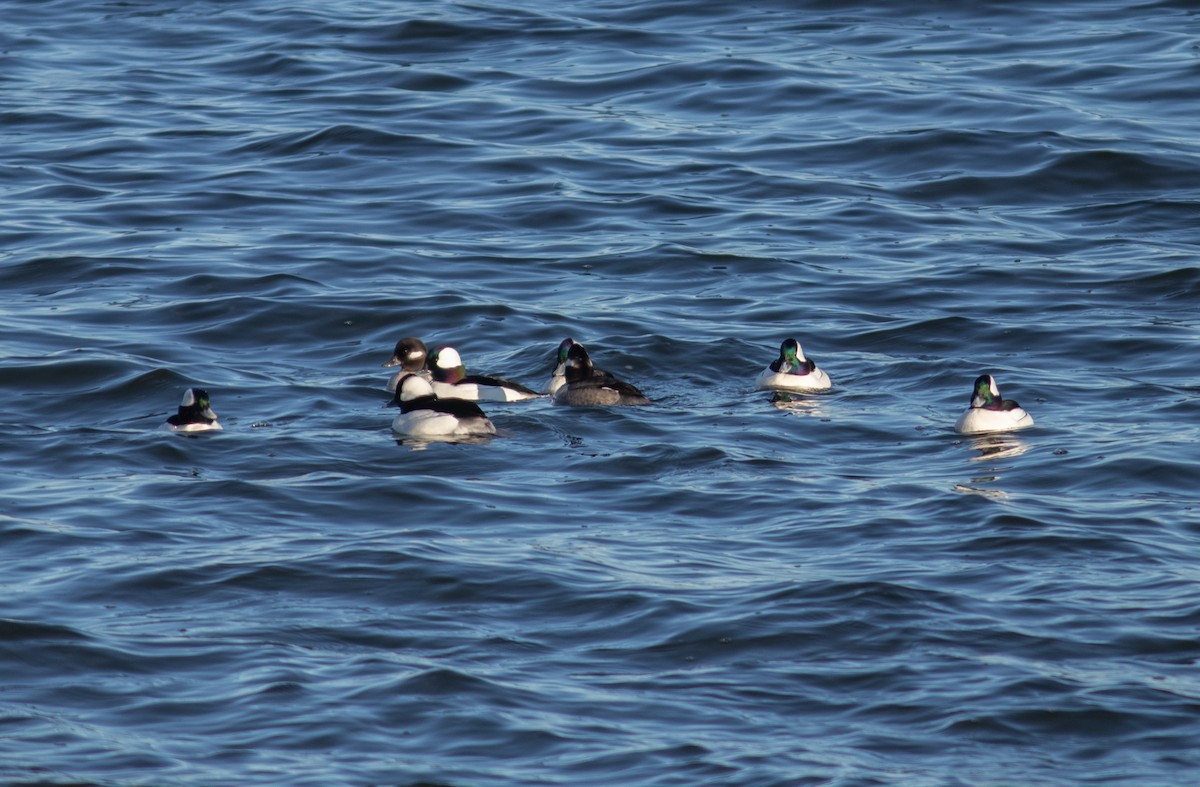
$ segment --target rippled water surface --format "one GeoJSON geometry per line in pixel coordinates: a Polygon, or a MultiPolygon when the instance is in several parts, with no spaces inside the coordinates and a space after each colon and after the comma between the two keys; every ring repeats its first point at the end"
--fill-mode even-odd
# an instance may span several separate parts
{"type": "Polygon", "coordinates": [[[872,785],[1189,784],[1200,770],[1200,448],[1200,261],[1200,138],[1196,108],[1200,25],[1190,2],[939,3],[869,9],[839,2],[245,2],[59,2],[8,3],[0,27],[0,410],[6,470],[0,481],[0,779],[9,784],[872,785]],[[544,386],[558,341],[569,335],[655,400],[646,408],[563,408],[547,400],[486,406],[501,435],[475,444],[412,444],[392,434],[384,362],[404,335],[458,347],[470,368],[544,386]],[[1036,427],[1008,436],[962,438],[951,427],[985,371],[1035,416],[1036,427]],[[830,393],[774,403],[753,381],[791,335],[833,376],[830,393]],[[189,439],[158,428],[189,385],[208,389],[225,431],[189,439]]]}

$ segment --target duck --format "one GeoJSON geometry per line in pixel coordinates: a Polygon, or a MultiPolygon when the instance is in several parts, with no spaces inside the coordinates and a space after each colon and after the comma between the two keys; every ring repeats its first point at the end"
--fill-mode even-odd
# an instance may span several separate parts
{"type": "MultiPolygon", "coordinates": [[[[566,381],[565,371],[570,347],[577,343],[569,336],[560,343],[556,352],[556,364],[552,372],[550,380],[546,387],[546,393],[553,396],[566,381]]],[[[604,379],[617,382],[617,378],[610,373],[597,367],[592,366],[592,377],[599,379],[604,379]]]]}
{"type": "Polygon", "coordinates": [[[206,390],[198,388],[188,388],[184,393],[177,412],[166,420],[164,426],[171,431],[182,432],[193,432],[222,430],[223,428],[217,420],[217,416],[211,408],[209,395],[206,390]]]}
{"type": "Polygon", "coordinates": [[[585,346],[572,342],[567,351],[564,373],[564,383],[554,392],[553,399],[555,404],[578,406],[605,405],[650,405],[650,400],[636,387],[605,373],[606,376],[597,376],[585,346]]]}
{"type": "Polygon", "coordinates": [[[806,393],[828,390],[832,384],[826,372],[819,368],[811,358],[806,357],[797,339],[789,337],[781,343],[779,357],[760,373],[756,382],[759,389],[806,393]]]}
{"type": "Polygon", "coordinates": [[[394,396],[385,406],[399,406],[400,412],[393,421],[392,428],[397,433],[417,437],[433,437],[491,435],[496,433],[495,427],[480,407],[473,402],[460,399],[442,399],[435,394],[430,381],[419,374],[410,373],[402,377],[394,396]]]}
{"type": "Polygon", "coordinates": [[[1026,428],[1034,424],[1033,418],[1014,400],[1003,399],[993,376],[984,373],[975,380],[969,407],[959,418],[955,427],[958,432],[968,434],[1009,431],[1026,428]]]}
{"type": "Polygon", "coordinates": [[[383,363],[382,367],[392,367],[401,366],[400,370],[390,379],[387,385],[387,390],[391,392],[395,391],[401,379],[408,374],[414,373],[423,374],[428,378],[429,374],[425,367],[428,355],[427,346],[417,337],[406,337],[397,341],[392,357],[383,363]]]}
{"type": "Polygon", "coordinates": [[[443,399],[455,398],[476,401],[516,402],[537,398],[541,394],[521,384],[498,378],[482,375],[468,375],[458,352],[452,346],[439,348],[428,355],[426,364],[430,373],[433,392],[443,399]]]}

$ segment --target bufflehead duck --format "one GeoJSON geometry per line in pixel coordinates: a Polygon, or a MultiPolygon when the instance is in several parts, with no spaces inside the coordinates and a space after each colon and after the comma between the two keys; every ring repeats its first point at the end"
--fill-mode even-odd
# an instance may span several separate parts
{"type": "Polygon", "coordinates": [[[518,383],[483,375],[468,375],[457,351],[451,347],[441,347],[428,355],[427,366],[432,376],[432,391],[444,399],[454,398],[475,401],[500,401],[505,402],[522,401],[535,398],[541,395],[531,389],[518,383]]]}
{"type": "Polygon", "coordinates": [[[557,389],[553,397],[556,404],[581,406],[596,405],[647,405],[651,401],[635,386],[610,376],[598,377],[585,348],[581,344],[573,343],[568,348],[565,366],[565,383],[557,389]]]}
{"type": "Polygon", "coordinates": [[[189,388],[185,392],[176,414],[169,417],[165,423],[165,427],[172,431],[187,432],[221,430],[222,426],[218,423],[216,413],[211,409],[209,395],[206,390],[195,388],[189,388]]]}
{"type": "Polygon", "coordinates": [[[415,373],[428,375],[425,368],[428,353],[426,346],[418,337],[406,337],[397,342],[391,359],[383,363],[383,367],[391,367],[400,366],[401,368],[390,380],[387,386],[387,391],[395,391],[401,379],[408,374],[415,373]]]}
{"type": "Polygon", "coordinates": [[[496,434],[495,427],[476,403],[460,399],[440,399],[433,391],[430,381],[418,374],[407,374],[401,380],[394,397],[386,406],[399,406],[401,411],[393,420],[392,429],[398,433],[419,437],[484,435],[496,434]]]}
{"type": "MultiPolygon", "coordinates": [[[[566,381],[565,373],[570,347],[576,344],[572,338],[566,338],[559,345],[556,354],[556,364],[545,392],[553,396],[566,381]]],[[[593,365],[591,374],[593,378],[619,382],[612,374],[593,365]]]]}
{"type": "Polygon", "coordinates": [[[798,392],[802,393],[827,390],[832,387],[830,377],[811,359],[806,357],[798,341],[789,337],[781,343],[779,357],[760,373],[757,379],[757,388],[764,389],[798,392]]]}
{"type": "Polygon", "coordinates": [[[978,377],[974,383],[970,406],[960,417],[956,424],[956,431],[965,434],[1008,431],[1025,428],[1034,425],[1034,420],[1015,400],[1003,400],[993,376],[984,374],[978,377]]]}

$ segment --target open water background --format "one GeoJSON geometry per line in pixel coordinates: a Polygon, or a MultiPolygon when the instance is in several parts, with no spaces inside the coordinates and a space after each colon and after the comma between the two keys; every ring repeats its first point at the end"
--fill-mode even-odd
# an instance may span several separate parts
{"type": "Polygon", "coordinates": [[[904,3],[533,0],[526,2],[82,2],[4,3],[0,32],[0,421],[0,777],[6,784],[305,785],[892,785],[1187,784],[1200,774],[1200,371],[1200,27],[1191,2],[904,3]],[[503,436],[480,445],[397,443],[383,405],[391,344],[408,334],[460,348],[470,368],[543,385],[558,341],[570,335],[656,400],[652,408],[570,409],[540,401],[489,408],[503,436]],[[950,428],[984,370],[1036,417],[1036,428],[1005,439],[961,439],[950,428]],[[777,408],[751,381],[790,334],[834,377],[831,394],[777,408]],[[189,384],[207,387],[227,430],[196,439],[157,430],[189,384]]]}

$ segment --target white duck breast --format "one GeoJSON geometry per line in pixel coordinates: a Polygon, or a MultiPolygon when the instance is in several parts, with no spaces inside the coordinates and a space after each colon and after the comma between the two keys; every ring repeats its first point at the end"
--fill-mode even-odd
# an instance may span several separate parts
{"type": "Polygon", "coordinates": [[[959,432],[965,434],[1012,431],[1029,427],[1034,425],[1034,419],[1016,401],[1003,399],[992,375],[981,375],[974,383],[970,407],[958,418],[955,429],[959,432]]]}
{"type": "Polygon", "coordinates": [[[480,408],[472,402],[460,399],[442,400],[434,394],[428,380],[418,375],[410,375],[402,379],[399,390],[389,405],[398,405],[402,411],[393,419],[392,428],[397,433],[419,437],[439,437],[495,434],[495,427],[480,408]]]}
{"type": "Polygon", "coordinates": [[[392,428],[397,433],[415,437],[431,437],[491,435],[496,432],[493,424],[484,416],[473,418],[465,418],[452,414],[423,409],[397,415],[393,421],[392,428]]]}
{"type": "Polygon", "coordinates": [[[223,426],[219,423],[215,422],[208,423],[164,424],[169,431],[184,433],[198,432],[217,431],[223,430],[223,426]]]}
{"type": "Polygon", "coordinates": [[[540,394],[521,384],[499,378],[482,375],[468,375],[457,351],[451,347],[441,347],[429,356],[429,368],[431,373],[433,392],[442,399],[462,399],[472,401],[516,402],[537,398],[540,394]]]}
{"type": "Polygon", "coordinates": [[[788,338],[781,344],[779,357],[758,375],[756,382],[757,388],[765,390],[775,390],[805,393],[823,391],[831,388],[831,380],[825,371],[819,368],[813,360],[805,356],[799,343],[793,338],[788,338]]]}
{"type": "Polygon", "coordinates": [[[217,416],[211,408],[209,396],[206,390],[189,388],[185,392],[176,414],[169,417],[163,426],[171,431],[182,432],[196,432],[222,430],[222,427],[217,420],[217,416]]]}
{"type": "Polygon", "coordinates": [[[956,424],[957,431],[964,434],[971,434],[1010,431],[1026,428],[1034,425],[1034,419],[1022,408],[1018,407],[1012,410],[1000,411],[972,408],[962,414],[956,424]]]}

